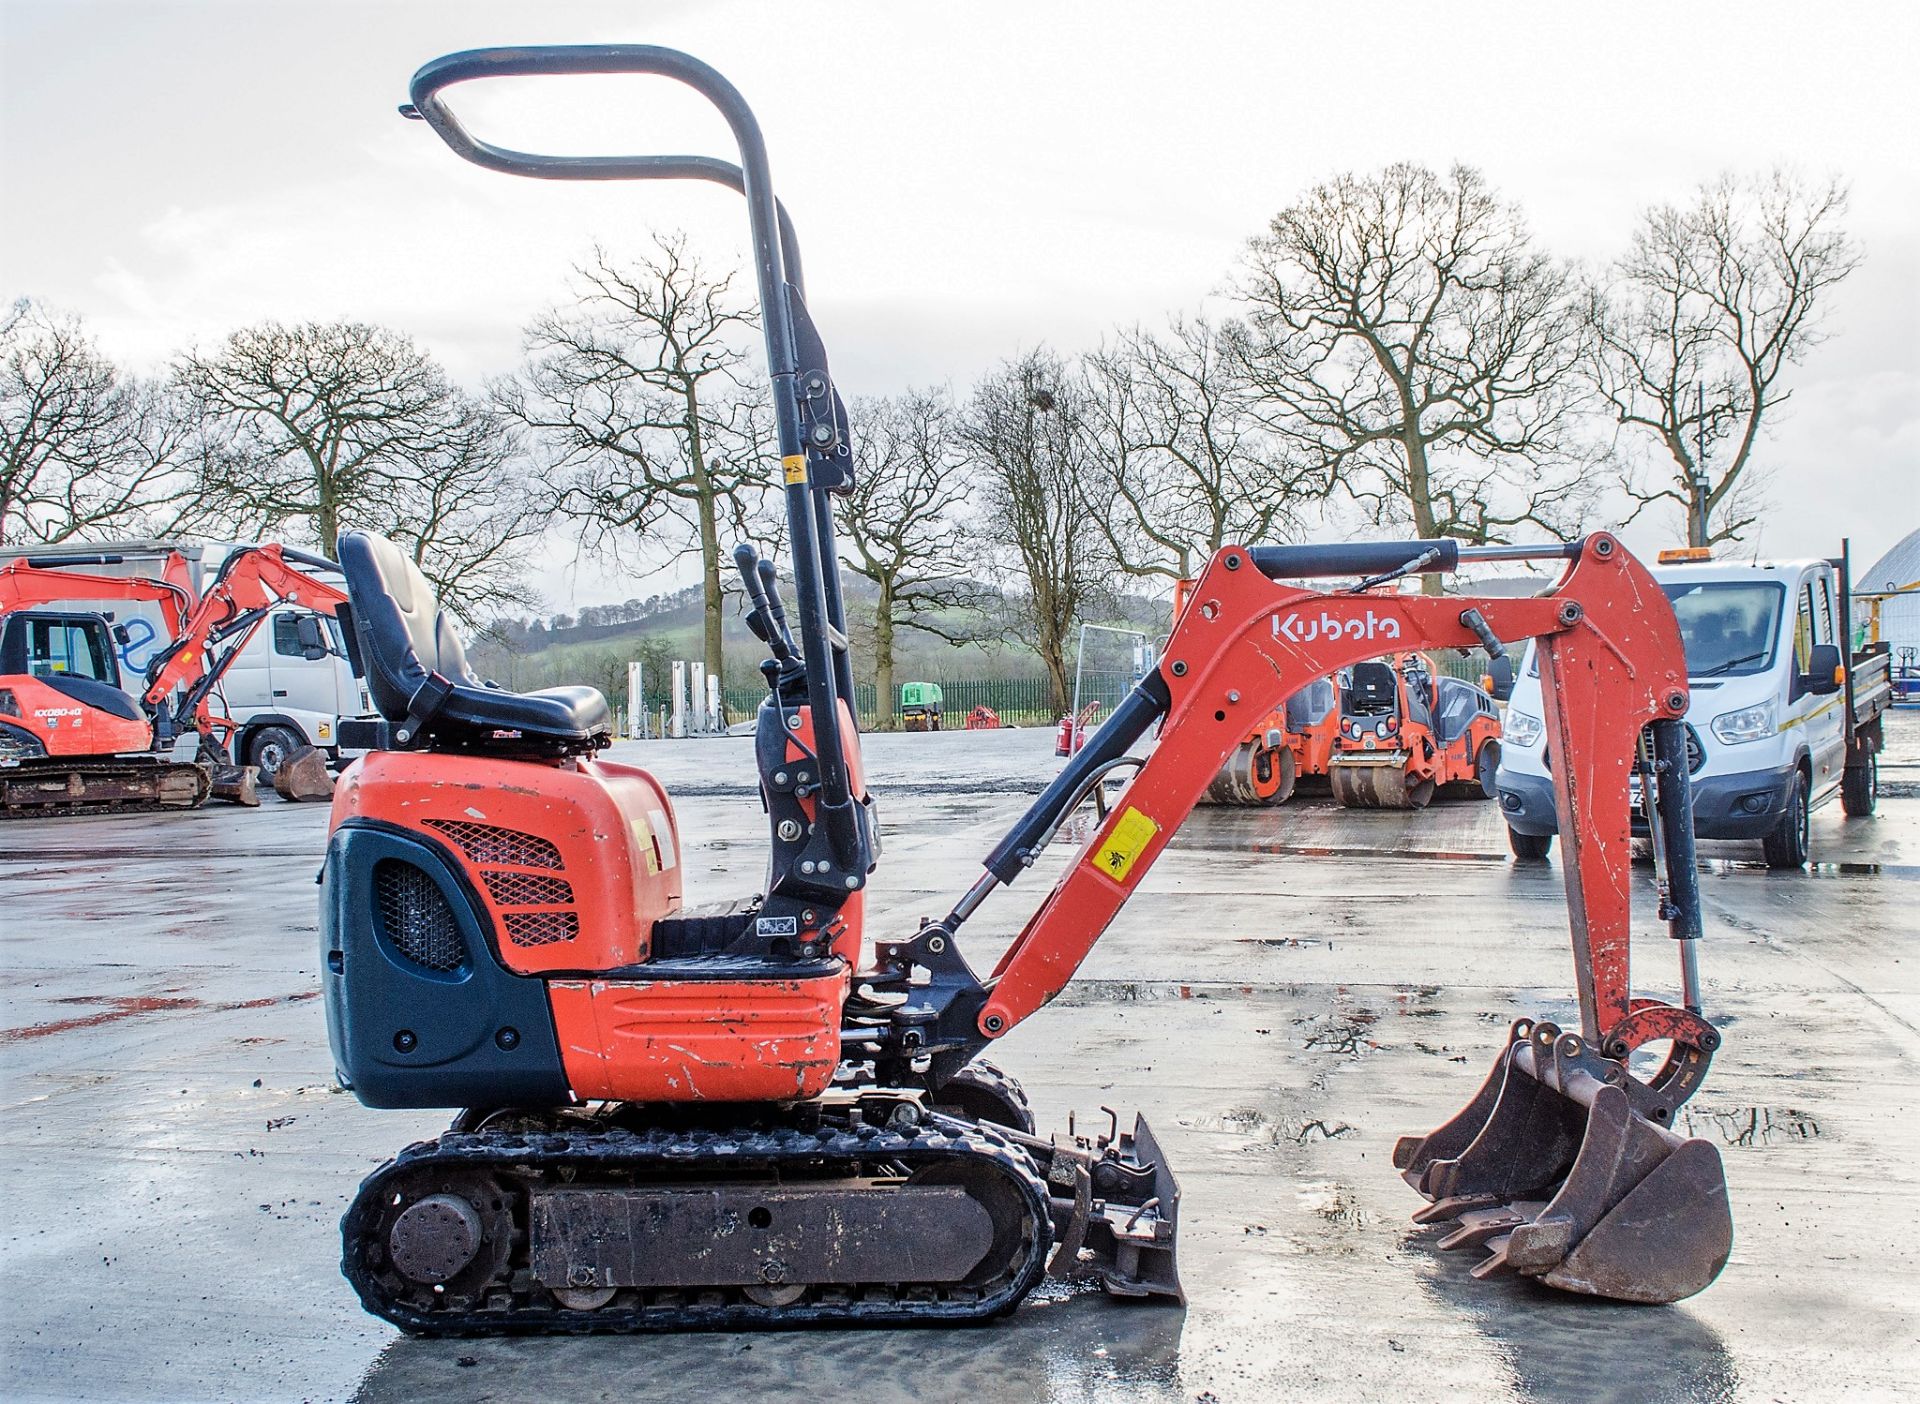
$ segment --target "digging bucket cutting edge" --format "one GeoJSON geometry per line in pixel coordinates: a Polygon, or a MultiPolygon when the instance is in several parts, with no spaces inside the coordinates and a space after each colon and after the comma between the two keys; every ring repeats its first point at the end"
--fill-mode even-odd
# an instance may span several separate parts
{"type": "Polygon", "coordinates": [[[1632,1302],[1671,1303],[1700,1292],[1716,1278],[1730,1256],[1733,1224],[1719,1151],[1708,1141],[1683,1137],[1660,1123],[1672,1118],[1673,1104],[1581,1040],[1551,1024],[1520,1020],[1487,1082],[1459,1114],[1426,1137],[1403,1137],[1394,1149],[1394,1164],[1430,1203],[1413,1217],[1419,1223],[1459,1223],[1440,1243],[1442,1249],[1485,1247],[1489,1256],[1473,1270],[1477,1278],[1511,1270],[1564,1290],[1632,1302]]]}

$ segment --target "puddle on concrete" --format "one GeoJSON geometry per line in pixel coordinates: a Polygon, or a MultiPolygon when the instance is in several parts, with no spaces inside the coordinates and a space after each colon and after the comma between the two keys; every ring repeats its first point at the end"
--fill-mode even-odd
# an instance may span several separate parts
{"type": "Polygon", "coordinates": [[[1812,1114],[1795,1109],[1750,1106],[1725,1110],[1686,1107],[1681,1114],[1685,1134],[1717,1141],[1725,1147],[1745,1149],[1797,1144],[1824,1138],[1829,1134],[1812,1114]]]}
{"type": "Polygon", "coordinates": [[[1302,1208],[1331,1224],[1356,1229],[1365,1227],[1370,1219],[1354,1201],[1350,1189],[1336,1182],[1304,1183],[1297,1188],[1296,1196],[1302,1208]]]}

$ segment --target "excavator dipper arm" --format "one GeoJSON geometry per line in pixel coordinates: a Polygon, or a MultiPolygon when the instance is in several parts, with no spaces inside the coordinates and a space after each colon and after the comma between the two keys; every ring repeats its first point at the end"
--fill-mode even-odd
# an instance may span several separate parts
{"type": "Polygon", "coordinates": [[[142,701],[151,710],[156,710],[177,687],[187,687],[188,697],[181,714],[199,716],[224,663],[239,653],[270,608],[283,603],[300,604],[319,613],[332,614],[348,600],[345,592],[299,568],[338,570],[334,562],[275,544],[238,550],[224,562],[216,578],[177,630],[173,643],[153,661],[142,701]],[[209,648],[216,644],[225,645],[217,661],[210,661],[209,648]]]}
{"type": "MultiPolygon", "coordinates": [[[[987,980],[977,1024],[985,1038],[1000,1037],[1057,995],[1153,864],[1254,717],[1313,680],[1387,651],[1471,647],[1481,642],[1465,613],[1505,640],[1537,638],[1556,791],[1569,841],[1565,871],[1583,1032],[1595,1044],[1628,1024],[1634,1011],[1629,968],[1630,877],[1628,780],[1639,734],[1648,723],[1683,717],[1687,703],[1686,665],[1672,611],[1657,583],[1611,536],[1597,534],[1582,541],[1564,579],[1546,596],[1516,599],[1321,593],[1285,586],[1263,573],[1260,552],[1227,547],[1208,565],[1173,631],[1160,666],[1108,725],[1119,730],[1106,749],[1125,749],[1124,731],[1140,734],[1156,713],[1165,716],[1157,746],[987,980]]],[[[1010,880],[1035,854],[1025,820],[987,861],[1001,881],[1010,880]]],[[[1050,810],[1045,794],[1033,813],[1050,810]]]]}
{"type": "Polygon", "coordinates": [[[1561,834],[1582,1034],[1522,1019],[1479,1095],[1432,1134],[1401,1138],[1393,1162],[1429,1203],[1418,1222],[1460,1221],[1440,1246],[1488,1248],[1478,1274],[1510,1269],[1570,1291],[1648,1302],[1676,1301],[1710,1284],[1731,1252],[1731,1215],[1716,1149],[1672,1132],[1673,1113],[1698,1086],[1720,1036],[1698,1012],[1690,944],[1683,945],[1683,1007],[1633,996],[1630,974],[1630,774],[1637,760],[1657,807],[1653,829],[1664,846],[1662,916],[1683,944],[1700,934],[1684,721],[1689,696],[1683,644],[1665,592],[1611,535],[1593,534],[1568,550],[1572,564],[1549,593],[1522,599],[1317,593],[1278,583],[1282,578],[1391,571],[1396,553],[1411,570],[1450,569],[1460,550],[1452,543],[1396,543],[1340,548],[1224,548],[1206,568],[1175,626],[1162,661],[986,861],[988,873],[948,916],[907,942],[878,947],[883,968],[905,960],[928,967],[923,999],[976,1020],[970,1038],[943,1049],[962,1020],[946,1010],[919,1012],[937,1075],[1054,999],[1146,874],[1255,716],[1318,677],[1388,651],[1471,647],[1485,638],[1535,639],[1561,834]],[[1164,718],[1159,742],[985,982],[972,980],[951,936],[991,888],[1030,864],[1064,815],[1156,718],[1164,718]],[[1664,1064],[1649,1078],[1628,1068],[1630,1054],[1654,1040],[1671,1043],[1664,1064]]]}

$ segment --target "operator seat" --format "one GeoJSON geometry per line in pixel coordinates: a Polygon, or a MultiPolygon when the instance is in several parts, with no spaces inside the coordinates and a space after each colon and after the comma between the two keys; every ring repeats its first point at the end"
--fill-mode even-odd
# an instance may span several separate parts
{"type": "Polygon", "coordinates": [[[356,659],[375,707],[391,726],[393,741],[402,747],[476,751],[501,755],[552,755],[594,751],[612,742],[610,713],[605,697],[595,688],[574,685],[521,694],[490,686],[471,671],[460,639],[427,578],[395,543],[372,533],[354,531],[340,535],[337,556],[346,581],[356,659]]]}

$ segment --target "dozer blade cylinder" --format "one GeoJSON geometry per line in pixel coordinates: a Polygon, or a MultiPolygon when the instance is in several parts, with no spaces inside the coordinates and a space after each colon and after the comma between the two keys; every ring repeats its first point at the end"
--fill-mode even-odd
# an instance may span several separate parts
{"type": "Polygon", "coordinates": [[[1671,1119],[1671,1106],[1632,1080],[1622,1065],[1601,1058],[1578,1037],[1543,1023],[1526,1030],[1523,1020],[1493,1075],[1464,1112],[1426,1138],[1405,1138],[1395,1149],[1395,1162],[1432,1205],[1415,1216],[1423,1224],[1457,1218],[1459,1227],[1439,1244],[1444,1248],[1487,1247],[1491,1256],[1474,1271],[1477,1277],[1511,1269],[1560,1289],[1633,1302],[1668,1303],[1692,1295],[1714,1281],[1731,1252],[1732,1218],[1718,1151],[1705,1140],[1683,1138],[1659,1122],[1671,1119]],[[1490,1106],[1486,1092],[1498,1084],[1490,1106]]]}

